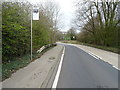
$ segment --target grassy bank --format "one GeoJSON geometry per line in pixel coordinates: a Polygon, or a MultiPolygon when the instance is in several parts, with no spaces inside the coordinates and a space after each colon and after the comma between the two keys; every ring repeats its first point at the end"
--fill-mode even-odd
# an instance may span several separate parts
{"type": "Polygon", "coordinates": [[[39,58],[46,52],[54,47],[55,46],[50,46],[52,47],[49,47],[45,49],[40,53],[35,53],[33,54],[33,58],[31,61],[30,56],[31,58],[30,53],[25,55],[21,57],[16,58],[13,60],[11,62],[2,64],[2,81],[10,77],[12,74],[13,73],[20,69],[21,68],[25,67],[26,66],[31,62],[37,59],[38,58],[39,58]]]}
{"type": "Polygon", "coordinates": [[[84,45],[96,48],[108,51],[114,52],[115,53],[119,53],[120,55],[119,49],[117,48],[109,47],[96,45],[84,43],[76,41],[72,40],[74,41],[63,41],[61,42],[66,43],[77,44],[84,45]]]}

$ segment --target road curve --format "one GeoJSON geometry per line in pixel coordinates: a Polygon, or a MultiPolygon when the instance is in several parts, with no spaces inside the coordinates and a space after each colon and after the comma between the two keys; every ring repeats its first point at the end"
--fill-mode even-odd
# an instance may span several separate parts
{"type": "Polygon", "coordinates": [[[76,47],[71,45],[64,44],[65,46],[65,53],[63,62],[62,67],[59,78],[57,85],[57,88],[118,88],[118,70],[112,67],[113,66],[99,59],[97,59],[93,57],[88,53],[85,52],[79,48],[76,47]]]}

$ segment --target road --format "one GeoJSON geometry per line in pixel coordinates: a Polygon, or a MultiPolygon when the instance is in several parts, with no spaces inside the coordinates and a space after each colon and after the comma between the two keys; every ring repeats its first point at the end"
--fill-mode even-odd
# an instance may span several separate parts
{"type": "Polygon", "coordinates": [[[79,48],[74,46],[68,45],[65,44],[65,53],[64,57],[60,74],[56,89],[57,88],[118,88],[118,70],[112,67],[113,66],[107,63],[102,60],[96,58],[92,56],[88,53],[84,51],[79,48]]]}

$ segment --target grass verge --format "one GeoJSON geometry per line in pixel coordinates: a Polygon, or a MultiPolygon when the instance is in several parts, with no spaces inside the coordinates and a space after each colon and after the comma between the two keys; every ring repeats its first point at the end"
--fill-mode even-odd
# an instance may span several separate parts
{"type": "Polygon", "coordinates": [[[113,52],[119,54],[120,54],[119,49],[118,48],[110,47],[103,46],[90,44],[86,43],[84,43],[76,41],[72,40],[74,41],[63,41],[61,42],[65,43],[78,44],[92,47],[104,50],[113,52]]]}
{"type": "Polygon", "coordinates": [[[1,64],[2,66],[2,81],[10,77],[12,74],[13,73],[15,72],[21,68],[25,67],[26,66],[30,63],[38,58],[39,58],[46,52],[56,46],[52,46],[50,47],[49,47],[45,49],[40,53],[34,53],[33,56],[33,60],[30,59],[30,53],[18,58],[16,58],[10,62],[5,64],[1,64]]]}

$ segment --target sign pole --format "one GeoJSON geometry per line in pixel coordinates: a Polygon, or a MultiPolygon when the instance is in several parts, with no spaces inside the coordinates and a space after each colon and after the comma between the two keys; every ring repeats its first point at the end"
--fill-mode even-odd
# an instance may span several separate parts
{"type": "Polygon", "coordinates": [[[33,14],[32,16],[33,12],[33,9],[31,9],[31,61],[32,59],[32,24],[33,14]]]}
{"type": "Polygon", "coordinates": [[[32,28],[33,20],[39,20],[39,7],[35,7],[33,8],[32,6],[31,11],[31,61],[32,59],[32,28]]]}

